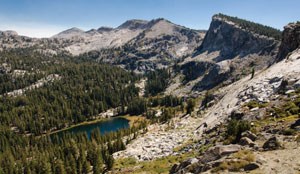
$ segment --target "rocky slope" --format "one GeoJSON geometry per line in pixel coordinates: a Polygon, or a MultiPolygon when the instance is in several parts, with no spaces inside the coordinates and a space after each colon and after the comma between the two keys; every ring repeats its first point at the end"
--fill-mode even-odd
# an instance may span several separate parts
{"type": "Polygon", "coordinates": [[[124,47],[121,52],[125,52],[126,55],[132,54],[131,59],[133,56],[140,58],[140,57],[145,58],[146,57],[153,58],[159,56],[154,54],[159,54],[158,51],[164,51],[164,50],[174,58],[180,57],[186,54],[189,54],[199,45],[204,33],[189,29],[172,23],[164,19],[156,19],[151,21],[137,20],[131,20],[127,21],[116,28],[112,28],[102,27],[97,30],[93,29],[85,32],[77,28],[72,28],[62,32],[52,37],[53,38],[61,38],[69,40],[73,43],[65,48],[74,55],[80,54],[94,50],[99,51],[103,54],[99,58],[106,61],[114,61],[120,59],[126,59],[125,57],[117,58],[110,54],[116,52],[120,52],[118,47],[124,47]],[[113,49],[106,55],[104,50],[102,53],[100,49],[113,49]],[[149,54],[149,56],[145,55],[142,54],[149,54]],[[154,52],[152,54],[148,52],[154,52]]]}
{"type": "Polygon", "coordinates": [[[72,28],[62,32],[52,37],[53,38],[57,38],[67,40],[71,43],[63,49],[67,50],[70,54],[77,55],[88,52],[94,50],[98,50],[119,47],[123,45],[135,37],[144,30],[143,26],[147,21],[135,20],[131,20],[125,22],[125,23],[116,28],[101,27],[97,30],[93,29],[86,32],[77,28],[72,28]]]}
{"type": "Polygon", "coordinates": [[[293,154],[300,149],[296,143],[294,136],[285,133],[298,118],[292,116],[282,119],[275,115],[269,115],[272,108],[277,108],[283,96],[283,101],[288,99],[289,90],[299,90],[298,84],[300,80],[299,78],[300,70],[300,53],[297,48],[291,55],[288,61],[283,61],[267,69],[259,72],[251,81],[249,76],[233,84],[219,90],[218,92],[222,97],[215,105],[208,109],[203,119],[207,126],[202,135],[202,139],[210,139],[213,143],[201,145],[212,146],[209,150],[195,159],[193,159],[194,163],[189,162],[191,159],[173,167],[170,173],[185,173],[189,172],[196,173],[210,173],[217,170],[237,171],[255,170],[262,173],[294,173],[299,171],[299,163],[297,163],[300,159],[293,154]],[[227,150],[233,148],[232,145],[226,145],[218,146],[218,144],[226,144],[224,139],[219,135],[227,130],[221,129],[222,125],[226,125],[229,117],[245,120],[253,123],[254,127],[252,130],[257,130],[258,141],[252,140],[248,135],[241,138],[240,142],[241,146],[234,146],[235,151],[227,150]],[[260,103],[265,103],[268,107],[261,106],[250,109],[245,107],[251,100],[260,103]],[[278,93],[281,87],[282,81],[288,81],[289,86],[285,91],[284,96],[278,93]],[[273,144],[267,146],[268,138],[277,137],[275,141],[283,145],[283,149],[277,145],[273,144]],[[249,151],[245,157],[241,157],[235,153],[249,151]],[[251,154],[251,161],[244,162],[243,159],[249,158],[249,154],[251,154]],[[222,148],[222,151],[217,150],[216,148],[222,148]],[[275,155],[277,159],[272,159],[275,155]],[[278,123],[276,120],[278,117],[278,123]]]}
{"type": "Polygon", "coordinates": [[[55,39],[47,38],[40,38],[42,39],[36,38],[32,38],[25,36],[18,35],[18,33],[14,31],[0,31],[0,43],[1,43],[0,47],[0,51],[13,49],[24,48],[30,48],[35,51],[45,54],[49,55],[66,54],[70,54],[63,48],[70,44],[68,40],[53,38],[55,39]]]}
{"type": "MultiPolygon", "coordinates": [[[[293,154],[300,150],[297,141],[299,142],[299,130],[294,127],[299,126],[299,109],[294,112],[289,111],[288,107],[291,107],[291,102],[297,102],[299,98],[300,68],[300,48],[298,47],[287,54],[286,60],[282,61],[256,73],[252,79],[248,76],[226,87],[220,89],[216,92],[221,98],[215,102],[215,105],[208,109],[203,119],[207,126],[202,135],[204,139],[210,139],[212,143],[206,145],[213,146],[196,158],[187,160],[178,165],[173,166],[170,173],[186,173],[190,172],[195,173],[228,172],[237,172],[244,173],[248,171],[254,170],[258,173],[295,173],[299,172],[299,158],[293,154]],[[251,130],[257,133],[245,132],[240,137],[239,145],[228,145],[228,140],[224,139],[228,133],[224,127],[228,126],[228,121],[234,119],[243,120],[249,122],[252,126],[251,130]],[[257,102],[257,106],[252,104],[257,102]]],[[[297,38],[296,34],[292,35],[284,35],[282,40],[292,40],[297,38]]],[[[298,28],[295,24],[292,28],[298,28]]],[[[292,29],[286,27],[286,31],[292,29]]]]}
{"type": "Polygon", "coordinates": [[[137,72],[143,72],[159,68],[167,67],[171,65],[175,62],[187,56],[191,55],[195,48],[200,45],[205,33],[204,31],[192,30],[172,23],[164,19],[156,19],[145,23],[137,25],[135,22],[132,27],[125,23],[116,29],[118,30],[133,30],[138,34],[126,43],[119,47],[114,46],[110,49],[104,49],[94,52],[89,53],[95,58],[100,61],[109,62],[137,72]]]}

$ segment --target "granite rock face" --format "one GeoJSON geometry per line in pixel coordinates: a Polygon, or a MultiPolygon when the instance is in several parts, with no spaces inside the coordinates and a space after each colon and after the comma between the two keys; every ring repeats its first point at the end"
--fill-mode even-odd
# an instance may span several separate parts
{"type": "Polygon", "coordinates": [[[194,71],[198,73],[193,73],[193,79],[199,78],[199,80],[196,84],[193,89],[199,91],[208,90],[217,86],[223,83],[225,85],[229,84],[247,74],[251,72],[251,68],[258,70],[262,69],[268,66],[273,62],[278,51],[280,41],[279,41],[274,38],[259,34],[252,31],[249,31],[243,28],[238,24],[228,20],[228,19],[218,15],[215,15],[212,19],[209,30],[207,32],[201,46],[196,49],[191,58],[191,61],[186,63],[183,67],[183,72],[190,69],[187,65],[196,65],[194,71]],[[190,62],[199,62],[197,63],[190,63],[190,62]]]}
{"type": "Polygon", "coordinates": [[[218,51],[220,52],[219,56],[215,57],[213,60],[217,62],[224,61],[222,60],[232,59],[238,56],[242,58],[250,54],[267,55],[272,54],[278,43],[279,42],[271,38],[250,32],[239,27],[239,25],[229,21],[217,15],[215,15],[212,20],[210,27],[204,39],[203,43],[197,50],[196,54],[200,54],[207,51],[208,53],[211,52],[218,51]]]}
{"type": "Polygon", "coordinates": [[[300,47],[300,22],[296,22],[298,23],[291,23],[284,27],[283,35],[282,40],[277,58],[277,61],[281,61],[282,60],[291,52],[300,47]]]}

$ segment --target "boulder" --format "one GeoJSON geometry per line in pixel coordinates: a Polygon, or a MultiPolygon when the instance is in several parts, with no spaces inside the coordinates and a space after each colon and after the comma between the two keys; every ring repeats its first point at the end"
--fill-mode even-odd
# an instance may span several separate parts
{"type": "Polygon", "coordinates": [[[237,110],[233,110],[230,115],[231,118],[234,119],[241,120],[243,118],[244,114],[242,111],[237,110]]]}
{"type": "Polygon", "coordinates": [[[296,91],[294,90],[289,90],[285,92],[286,95],[292,93],[296,91]]]}
{"type": "Polygon", "coordinates": [[[250,138],[246,137],[242,137],[240,140],[239,144],[243,146],[247,146],[254,147],[255,145],[255,144],[250,138]]]}
{"type": "Polygon", "coordinates": [[[299,80],[295,83],[294,83],[293,87],[296,89],[300,88],[300,80],[299,80]]]}
{"type": "Polygon", "coordinates": [[[295,128],[300,127],[300,119],[296,120],[290,127],[292,129],[297,129],[295,128]]]}
{"type": "Polygon", "coordinates": [[[169,172],[171,174],[172,174],[176,173],[179,169],[179,165],[178,164],[174,164],[171,168],[169,172]]]}
{"type": "Polygon", "coordinates": [[[196,158],[191,158],[189,159],[184,161],[178,165],[178,164],[173,165],[171,169],[170,168],[170,173],[186,173],[185,169],[189,166],[193,164],[197,163],[200,161],[196,158]]]}
{"type": "Polygon", "coordinates": [[[275,136],[273,137],[272,137],[266,141],[263,145],[263,149],[266,150],[276,150],[280,148],[281,148],[280,142],[278,140],[275,136]]]}
{"type": "Polygon", "coordinates": [[[219,145],[209,148],[207,152],[205,152],[205,153],[200,160],[203,164],[219,159],[224,156],[227,155],[237,152],[241,150],[241,146],[239,145],[219,145]]]}
{"type": "Polygon", "coordinates": [[[248,165],[244,166],[244,170],[247,171],[255,170],[255,169],[259,168],[259,165],[258,164],[253,162],[254,163],[246,164],[248,165]]]}
{"type": "Polygon", "coordinates": [[[199,162],[200,161],[196,158],[191,158],[185,161],[187,162],[185,163],[192,164],[199,162]]]}
{"type": "Polygon", "coordinates": [[[250,131],[245,131],[247,132],[243,132],[241,136],[244,137],[246,137],[252,140],[253,141],[255,141],[257,138],[257,136],[253,133],[250,131]]]}

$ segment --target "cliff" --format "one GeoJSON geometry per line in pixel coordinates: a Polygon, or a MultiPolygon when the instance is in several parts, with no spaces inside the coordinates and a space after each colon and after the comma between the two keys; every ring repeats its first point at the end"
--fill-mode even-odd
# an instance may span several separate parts
{"type": "Polygon", "coordinates": [[[280,46],[279,52],[277,57],[277,61],[280,61],[284,59],[289,53],[298,48],[299,48],[300,44],[300,22],[296,22],[298,23],[291,23],[284,27],[284,30],[282,36],[282,42],[280,46]]]}

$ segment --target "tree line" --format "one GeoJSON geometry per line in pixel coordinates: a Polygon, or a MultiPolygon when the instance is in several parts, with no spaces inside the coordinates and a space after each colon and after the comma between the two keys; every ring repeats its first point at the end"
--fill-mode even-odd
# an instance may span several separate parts
{"type": "Polygon", "coordinates": [[[239,17],[233,17],[226,15],[220,13],[220,14],[215,15],[215,17],[220,17],[235,23],[236,24],[237,24],[242,28],[256,33],[262,35],[275,38],[277,40],[281,40],[282,34],[280,30],[264,25],[253,22],[238,18],[239,17]]]}

